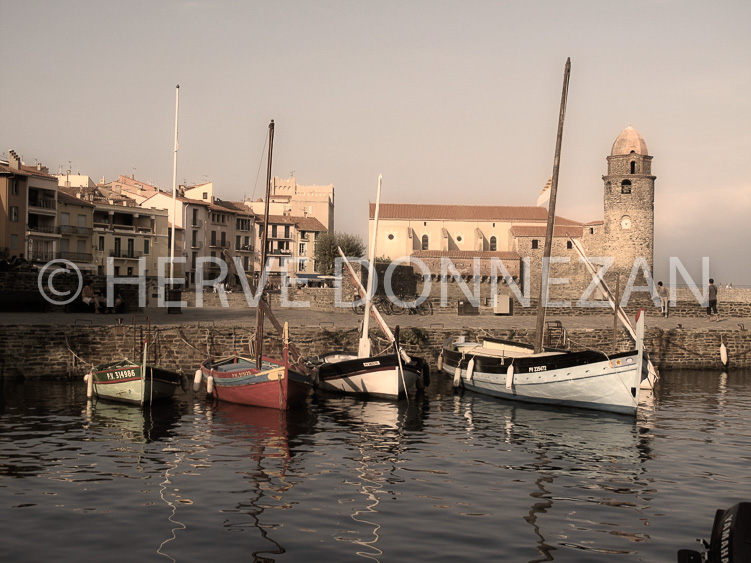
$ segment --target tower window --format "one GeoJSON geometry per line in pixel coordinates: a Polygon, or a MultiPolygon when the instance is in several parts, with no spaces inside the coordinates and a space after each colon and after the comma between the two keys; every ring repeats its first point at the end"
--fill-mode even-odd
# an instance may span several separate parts
{"type": "Polygon", "coordinates": [[[621,193],[624,194],[631,194],[631,181],[629,180],[623,180],[621,184],[621,193]]]}
{"type": "Polygon", "coordinates": [[[537,239],[533,239],[531,242],[531,248],[534,249],[538,249],[539,245],[539,240],[537,239]]]}
{"type": "Polygon", "coordinates": [[[491,236],[490,241],[490,251],[496,251],[497,249],[497,240],[495,236],[491,236]]]}
{"type": "Polygon", "coordinates": [[[589,228],[590,234],[594,234],[594,228],[590,228],[590,230],[589,228]]]}
{"type": "Polygon", "coordinates": [[[426,234],[422,236],[421,242],[422,246],[422,250],[428,250],[429,244],[429,239],[427,234],[426,234]]]}
{"type": "Polygon", "coordinates": [[[630,172],[631,174],[635,174],[636,172],[636,165],[635,161],[631,161],[630,164],[630,172]]]}
{"type": "Polygon", "coordinates": [[[571,241],[567,241],[566,243],[567,249],[572,249],[573,247],[573,245],[571,241]]]}

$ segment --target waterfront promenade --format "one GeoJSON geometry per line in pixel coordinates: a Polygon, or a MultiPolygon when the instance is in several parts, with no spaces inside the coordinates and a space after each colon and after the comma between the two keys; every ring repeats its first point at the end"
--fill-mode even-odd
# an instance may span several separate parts
{"type": "MultiPolygon", "coordinates": [[[[139,323],[149,322],[155,326],[206,323],[222,325],[255,324],[256,312],[254,308],[206,306],[199,308],[189,307],[176,314],[170,313],[166,308],[148,307],[140,311],[124,313],[120,315],[106,314],[49,312],[0,312],[0,326],[17,325],[93,325],[110,326],[118,324],[118,319],[123,324],[132,324],[134,318],[139,323]]],[[[424,316],[413,315],[383,316],[390,328],[395,326],[443,329],[483,328],[488,329],[535,329],[537,318],[533,315],[495,315],[489,312],[465,316],[452,312],[424,316]]],[[[356,328],[363,319],[348,308],[332,312],[305,308],[277,307],[272,310],[280,322],[288,322],[291,327],[322,328],[344,330],[356,328]]],[[[719,322],[707,322],[704,317],[685,317],[663,318],[656,307],[653,311],[647,310],[646,327],[667,330],[680,328],[688,330],[741,330],[741,325],[751,331],[751,321],[746,318],[720,318],[719,322]]],[[[560,320],[567,330],[597,329],[602,330],[613,329],[613,313],[603,311],[600,315],[577,316],[573,315],[547,316],[548,321],[560,320]]]]}

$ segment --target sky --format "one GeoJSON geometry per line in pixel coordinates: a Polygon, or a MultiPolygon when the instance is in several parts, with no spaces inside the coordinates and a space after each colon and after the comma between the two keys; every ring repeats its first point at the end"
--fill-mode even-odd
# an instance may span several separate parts
{"type": "Polygon", "coordinates": [[[583,222],[602,220],[605,161],[618,134],[630,124],[645,138],[656,177],[654,276],[668,281],[670,257],[676,257],[700,288],[709,276],[722,283],[751,286],[751,175],[747,172],[751,150],[751,4],[746,0],[703,2],[693,0],[445,1],[303,1],[153,0],[146,1],[0,0],[0,113],[0,156],[14,149],[27,164],[43,163],[53,174],[69,169],[97,180],[130,175],[168,190],[172,187],[176,84],[180,84],[178,183],[214,182],[214,194],[224,200],[263,197],[266,169],[264,148],[270,120],[275,119],[273,175],[296,178],[299,185],[335,185],[335,229],[367,238],[368,202],[375,200],[378,174],[383,174],[382,202],[490,205],[534,205],[552,171],[564,66],[568,56],[572,65],[561,158],[557,214],[583,222]],[[704,257],[709,258],[709,272],[701,271],[704,257]]]}

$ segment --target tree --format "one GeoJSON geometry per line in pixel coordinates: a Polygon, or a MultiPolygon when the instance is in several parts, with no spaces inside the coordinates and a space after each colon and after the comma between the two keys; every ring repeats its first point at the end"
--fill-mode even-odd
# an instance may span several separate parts
{"type": "Polygon", "coordinates": [[[318,263],[318,270],[320,274],[330,275],[334,273],[336,260],[339,256],[338,247],[341,247],[346,257],[362,258],[365,254],[365,246],[360,236],[348,233],[334,232],[325,232],[320,235],[316,241],[316,245],[314,255],[315,259],[318,263]]]}

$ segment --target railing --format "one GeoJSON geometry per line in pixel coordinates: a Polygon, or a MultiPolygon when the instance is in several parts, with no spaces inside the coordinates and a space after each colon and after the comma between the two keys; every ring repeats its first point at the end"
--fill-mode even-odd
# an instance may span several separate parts
{"type": "Polygon", "coordinates": [[[29,256],[29,260],[34,261],[51,261],[54,257],[54,253],[51,251],[44,251],[36,250],[31,252],[29,256]]]}
{"type": "Polygon", "coordinates": [[[55,200],[53,199],[42,198],[42,199],[31,200],[27,203],[30,207],[34,207],[48,209],[55,209],[55,200]]]}
{"type": "Polygon", "coordinates": [[[89,253],[79,253],[77,252],[59,251],[56,256],[57,259],[64,259],[69,260],[75,262],[93,262],[93,255],[89,253]]]}
{"type": "Polygon", "coordinates": [[[56,231],[55,227],[53,226],[28,226],[27,224],[27,230],[31,232],[44,233],[55,233],[56,231]]]}
{"type": "Polygon", "coordinates": [[[131,224],[132,225],[114,223],[112,225],[113,230],[118,230],[135,232],[135,226],[131,224]]]}
{"type": "Polygon", "coordinates": [[[236,245],[235,250],[240,251],[253,251],[253,246],[251,245],[236,245]]]}
{"type": "Polygon", "coordinates": [[[201,219],[193,219],[191,222],[191,227],[194,228],[201,228],[203,225],[203,220],[201,219]]]}
{"type": "Polygon", "coordinates": [[[111,250],[109,254],[110,257],[126,259],[136,259],[142,257],[143,253],[139,251],[135,251],[121,250],[119,251],[115,250],[111,250]]]}
{"type": "Polygon", "coordinates": [[[93,233],[93,229],[88,227],[81,227],[69,225],[61,225],[57,228],[60,234],[66,234],[89,235],[93,233]]]}
{"type": "Polygon", "coordinates": [[[192,241],[191,244],[191,249],[201,249],[203,246],[203,241],[192,241]]]}
{"type": "Polygon", "coordinates": [[[230,248],[230,244],[227,242],[216,241],[212,241],[209,243],[209,247],[224,248],[230,248]]]}

